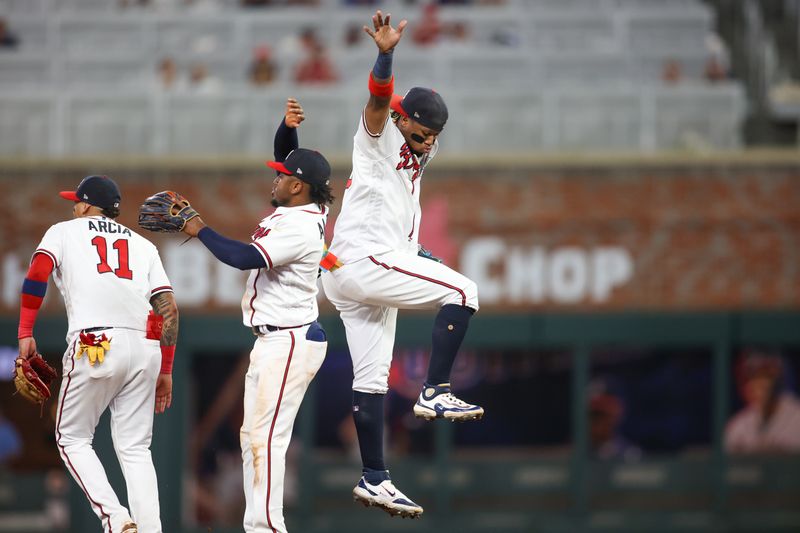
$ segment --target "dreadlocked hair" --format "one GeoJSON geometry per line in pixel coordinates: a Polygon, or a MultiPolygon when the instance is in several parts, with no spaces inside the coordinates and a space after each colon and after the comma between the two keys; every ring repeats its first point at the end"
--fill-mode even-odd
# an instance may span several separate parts
{"type": "Polygon", "coordinates": [[[320,206],[332,204],[335,198],[332,194],[331,188],[328,184],[322,185],[316,184],[311,186],[309,194],[312,201],[320,206]]]}

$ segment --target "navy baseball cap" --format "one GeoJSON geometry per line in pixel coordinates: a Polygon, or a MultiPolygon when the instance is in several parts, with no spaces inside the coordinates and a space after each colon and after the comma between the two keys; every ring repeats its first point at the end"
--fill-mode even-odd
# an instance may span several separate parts
{"type": "Polygon", "coordinates": [[[443,99],[440,95],[431,89],[419,87],[414,87],[407,92],[405,96],[401,97],[397,94],[393,95],[391,102],[391,108],[402,115],[414,120],[424,126],[436,131],[442,131],[448,118],[448,111],[443,99]]]}
{"type": "Polygon", "coordinates": [[[62,191],[58,194],[63,198],[76,202],[85,202],[91,205],[103,208],[119,207],[121,199],[121,195],[117,184],[112,180],[106,176],[93,175],[84,178],[75,191],[62,191]]]}
{"type": "Polygon", "coordinates": [[[327,160],[320,152],[302,148],[297,148],[289,153],[283,162],[270,161],[265,164],[281,173],[294,176],[303,181],[312,185],[328,185],[331,172],[331,168],[327,160]]]}

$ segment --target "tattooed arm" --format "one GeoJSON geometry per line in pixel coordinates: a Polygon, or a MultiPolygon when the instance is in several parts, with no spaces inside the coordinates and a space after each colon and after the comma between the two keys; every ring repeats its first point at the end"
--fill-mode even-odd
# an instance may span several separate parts
{"type": "Polygon", "coordinates": [[[169,292],[162,292],[155,295],[151,300],[151,304],[156,314],[162,316],[164,320],[162,328],[161,343],[161,347],[170,346],[175,346],[177,342],[178,330],[178,310],[173,293],[169,292]]]}
{"type": "Polygon", "coordinates": [[[162,292],[154,296],[150,301],[155,313],[163,317],[163,322],[160,342],[162,355],[161,370],[156,384],[155,413],[162,413],[171,406],[172,396],[172,369],[178,334],[178,311],[173,292],[162,292]]]}

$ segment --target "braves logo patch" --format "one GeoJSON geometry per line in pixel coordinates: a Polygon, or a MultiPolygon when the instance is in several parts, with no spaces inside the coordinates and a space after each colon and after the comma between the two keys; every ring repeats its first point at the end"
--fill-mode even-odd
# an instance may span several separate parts
{"type": "Polygon", "coordinates": [[[420,168],[419,162],[407,143],[404,143],[401,148],[400,153],[400,160],[396,167],[396,170],[409,169],[413,169],[414,172],[411,178],[412,183],[418,177],[420,168]]]}
{"type": "Polygon", "coordinates": [[[252,236],[252,240],[256,240],[265,236],[270,232],[270,229],[259,226],[258,226],[254,232],[252,236]]]}

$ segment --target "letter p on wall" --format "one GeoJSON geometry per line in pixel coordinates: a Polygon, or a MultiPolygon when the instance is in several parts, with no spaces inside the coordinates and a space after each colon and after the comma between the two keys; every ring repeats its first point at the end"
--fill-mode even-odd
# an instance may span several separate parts
{"type": "Polygon", "coordinates": [[[596,302],[602,302],[607,300],[612,290],[616,287],[623,285],[630,280],[633,274],[633,262],[628,250],[621,247],[598,247],[593,251],[592,262],[593,279],[591,284],[592,300],[596,302]]]}

